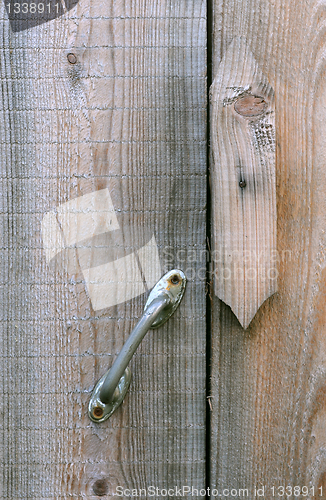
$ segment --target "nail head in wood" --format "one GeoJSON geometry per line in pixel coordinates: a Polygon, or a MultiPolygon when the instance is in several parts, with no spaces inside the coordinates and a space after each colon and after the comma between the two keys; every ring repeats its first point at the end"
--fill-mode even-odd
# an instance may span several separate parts
{"type": "Polygon", "coordinates": [[[93,491],[95,495],[99,496],[103,496],[107,494],[109,489],[107,480],[105,479],[99,479],[95,481],[93,485],[93,491]]]}
{"type": "Polygon", "coordinates": [[[68,62],[71,64],[76,64],[77,60],[77,58],[75,54],[71,53],[70,52],[67,56],[68,62]]]}

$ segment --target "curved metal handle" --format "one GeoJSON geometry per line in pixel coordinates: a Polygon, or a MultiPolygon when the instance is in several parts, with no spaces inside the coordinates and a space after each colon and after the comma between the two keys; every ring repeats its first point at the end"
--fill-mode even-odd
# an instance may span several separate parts
{"type": "Polygon", "coordinates": [[[173,270],[166,273],[155,286],[151,292],[146,303],[143,314],[130,335],[110,369],[106,372],[96,385],[90,401],[88,410],[90,419],[96,422],[101,422],[109,418],[122,402],[129,388],[131,377],[131,373],[128,367],[130,361],[140,343],[150,328],[157,328],[167,321],[172,315],[178,306],[183,296],[186,283],[186,278],[183,272],[179,270],[173,270]]]}

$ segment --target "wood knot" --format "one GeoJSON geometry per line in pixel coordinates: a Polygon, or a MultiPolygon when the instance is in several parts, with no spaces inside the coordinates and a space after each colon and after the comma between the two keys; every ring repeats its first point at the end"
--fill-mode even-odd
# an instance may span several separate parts
{"type": "Polygon", "coordinates": [[[106,479],[99,479],[95,481],[93,485],[93,491],[96,496],[103,496],[107,494],[109,489],[108,483],[106,479]]]}
{"type": "Polygon", "coordinates": [[[250,95],[248,95],[238,99],[234,104],[234,108],[237,113],[245,117],[250,117],[262,115],[266,111],[267,105],[266,101],[262,97],[250,95]]]}

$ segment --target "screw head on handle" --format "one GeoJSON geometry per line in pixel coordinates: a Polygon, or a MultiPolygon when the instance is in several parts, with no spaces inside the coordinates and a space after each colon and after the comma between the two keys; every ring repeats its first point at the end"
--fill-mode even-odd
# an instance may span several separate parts
{"type": "Polygon", "coordinates": [[[107,404],[102,402],[100,398],[100,392],[108,372],[105,373],[96,385],[89,403],[88,412],[90,419],[94,422],[99,423],[104,421],[108,419],[120,405],[123,401],[128,390],[131,380],[131,371],[127,367],[124,373],[120,380],[113,397],[112,402],[107,404]]]}
{"type": "Polygon", "coordinates": [[[173,314],[181,302],[185,290],[186,282],[186,277],[182,270],[174,269],[164,275],[154,287],[150,293],[150,294],[145,305],[144,313],[148,306],[152,303],[154,299],[158,297],[160,294],[165,293],[169,296],[171,300],[169,306],[166,307],[152,324],[151,328],[157,328],[164,324],[173,314]]]}

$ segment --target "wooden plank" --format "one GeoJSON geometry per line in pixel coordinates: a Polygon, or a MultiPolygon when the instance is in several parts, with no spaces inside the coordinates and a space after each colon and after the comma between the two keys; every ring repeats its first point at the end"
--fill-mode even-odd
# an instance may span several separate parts
{"type": "Polygon", "coordinates": [[[277,290],[277,269],[275,265],[276,247],[275,151],[275,110],[273,90],[259,69],[244,39],[238,36],[229,46],[224,56],[210,90],[212,111],[211,116],[212,186],[213,237],[214,245],[212,259],[214,267],[215,294],[229,306],[246,329],[262,303],[277,290]]]}
{"type": "MultiPolygon", "coordinates": [[[[2,260],[1,333],[2,370],[1,455],[1,498],[45,499],[96,498],[105,490],[111,499],[116,488],[174,487],[185,483],[204,488],[205,472],[205,284],[198,271],[205,266],[206,204],[206,3],[202,0],[138,2],[82,0],[64,16],[26,31],[12,33],[2,4],[0,67],[2,85],[0,115],[2,260]],[[120,409],[109,421],[99,425],[88,420],[87,406],[94,384],[110,365],[142,312],[148,292],[99,310],[94,310],[83,271],[139,251],[155,235],[162,273],[178,265],[188,276],[187,290],[180,308],[164,327],[147,335],[131,363],[133,377],[129,394],[120,409]],[[103,233],[96,227],[97,215],[78,202],[70,205],[81,215],[75,218],[74,232],[70,232],[66,204],[84,196],[94,209],[92,194],[108,189],[119,229],[111,212],[114,231],[103,233]],[[50,254],[46,234],[60,234],[62,246],[50,254]],[[69,52],[76,56],[76,64],[68,63],[69,52]],[[91,237],[81,239],[86,226],[91,237]],[[56,223],[60,232],[50,233],[56,223]],[[54,225],[43,223],[46,216],[54,225]]],[[[100,216],[107,221],[111,203],[106,195],[106,214],[100,216]]]]}
{"type": "Polygon", "coordinates": [[[272,486],[295,486],[315,488],[315,496],[310,488],[307,498],[325,498],[325,488],[321,496],[316,488],[325,484],[326,459],[325,437],[326,433],[325,406],[326,369],[325,312],[325,234],[326,212],[324,190],[325,180],[325,143],[324,139],[326,95],[325,90],[325,3],[312,0],[289,2],[257,0],[250,2],[231,1],[227,3],[214,0],[214,49],[213,53],[214,75],[227,48],[235,37],[244,36],[259,67],[275,91],[276,105],[277,184],[279,292],[263,304],[248,329],[244,331],[228,307],[216,299],[213,310],[212,442],[211,447],[212,486],[249,489],[249,496],[253,497],[254,486],[266,485],[265,498],[272,498],[272,486]]]}

